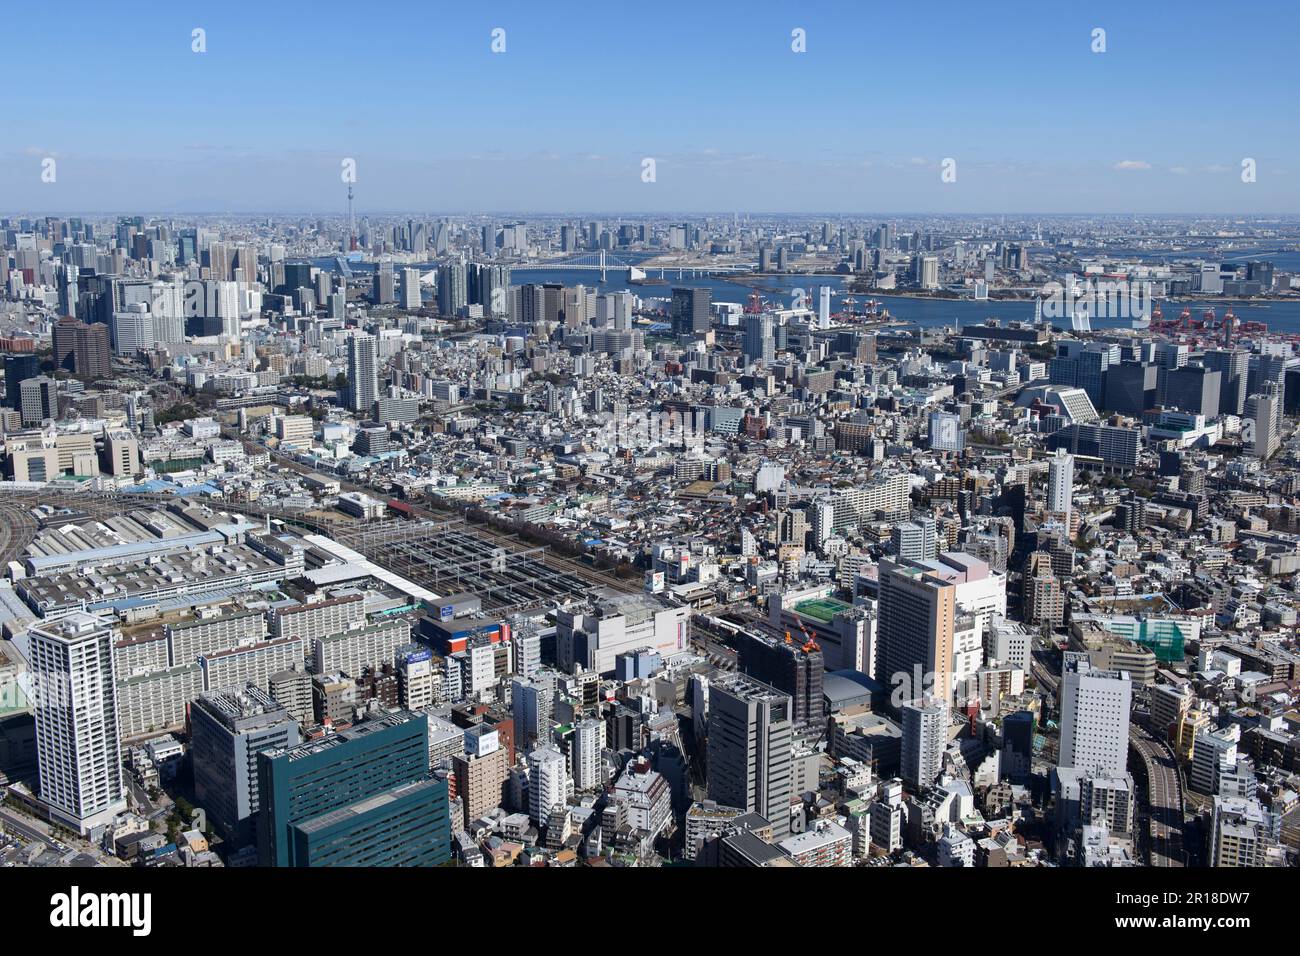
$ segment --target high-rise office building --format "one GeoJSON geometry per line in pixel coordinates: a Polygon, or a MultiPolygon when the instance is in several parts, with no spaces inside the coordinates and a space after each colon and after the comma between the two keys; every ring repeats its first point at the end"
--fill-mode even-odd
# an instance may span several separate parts
{"type": "Polygon", "coordinates": [[[939,285],[939,259],[935,256],[917,256],[914,262],[915,277],[918,285],[923,289],[936,289],[939,285]]]}
{"type": "Polygon", "coordinates": [[[1261,393],[1250,395],[1246,401],[1244,413],[1246,421],[1245,450],[1248,455],[1266,460],[1278,451],[1281,437],[1283,396],[1281,387],[1276,382],[1266,382],[1261,393]]]}
{"type": "Polygon", "coordinates": [[[109,326],[102,323],[86,323],[70,317],[63,317],[55,324],[53,330],[54,361],[56,368],[66,371],[81,379],[92,380],[109,376],[112,371],[109,326]]]}
{"type": "Polygon", "coordinates": [[[262,751],[258,755],[258,785],[262,810],[257,816],[258,844],[262,866],[436,866],[451,858],[447,781],[429,777],[428,721],[426,715],[396,711],[299,746],[262,751]]]}
{"type": "Polygon", "coordinates": [[[1220,397],[1219,412],[1239,416],[1243,414],[1247,395],[1247,388],[1249,373],[1249,353],[1238,350],[1219,349],[1205,351],[1203,362],[1206,368],[1219,372],[1221,376],[1219,393],[1220,397]]]}
{"type": "Polygon", "coordinates": [[[312,282],[311,278],[312,268],[311,264],[307,262],[283,262],[283,269],[284,281],[282,286],[277,286],[277,291],[286,291],[291,292],[299,288],[311,286],[312,282]]]}
{"type": "Polygon", "coordinates": [[[204,694],[190,707],[190,749],[196,799],[223,838],[237,845],[249,844],[255,837],[254,820],[260,807],[256,755],[261,750],[296,746],[300,740],[298,723],[282,705],[254,684],[248,682],[245,686],[204,694]]]}
{"type": "Polygon", "coordinates": [[[226,243],[214,242],[208,248],[205,254],[212,278],[217,281],[229,281],[232,277],[233,248],[226,243]]]}
{"type": "Polygon", "coordinates": [[[1265,353],[1263,354],[1252,354],[1249,359],[1247,385],[1248,395],[1263,394],[1267,383],[1282,383],[1287,369],[1292,365],[1292,358],[1286,355],[1265,353]]]}
{"type": "Polygon", "coordinates": [[[1094,406],[1105,405],[1107,375],[1109,368],[1119,364],[1120,352],[1118,345],[1113,346],[1106,343],[1068,339],[1058,342],[1057,355],[1049,362],[1049,379],[1054,384],[1082,388],[1094,406]]]}
{"type": "Polygon", "coordinates": [[[761,363],[766,367],[772,366],[775,356],[775,339],[773,333],[773,319],[769,314],[746,314],[742,347],[745,364],[761,363]]]}
{"type": "Polygon", "coordinates": [[[437,297],[439,314],[446,316],[454,316],[468,304],[467,272],[466,265],[461,262],[450,262],[439,266],[437,278],[437,297]]]}
{"type": "Polygon", "coordinates": [[[23,381],[40,376],[40,360],[37,355],[29,354],[13,354],[4,356],[5,406],[16,409],[20,408],[20,387],[23,381]]]}
{"type": "Polygon", "coordinates": [[[896,524],[891,531],[891,553],[901,560],[916,561],[934,560],[938,553],[937,527],[934,519],[929,516],[918,516],[915,520],[896,524]]]}
{"type": "Polygon", "coordinates": [[[415,268],[404,268],[401,273],[401,307],[406,310],[413,311],[420,309],[422,305],[419,270],[415,268]]]}
{"type": "Polygon", "coordinates": [[[154,316],[144,307],[138,304],[125,311],[114,312],[110,324],[111,337],[114,354],[121,356],[132,357],[139,351],[153,347],[156,341],[154,329],[154,316]]]}
{"type": "Polygon", "coordinates": [[[22,424],[26,426],[38,426],[49,420],[58,419],[60,412],[60,407],[56,383],[54,379],[42,375],[22,381],[19,386],[19,399],[18,403],[22,424]]]}
{"type": "Polygon", "coordinates": [[[706,288],[677,288],[672,289],[670,311],[670,315],[674,333],[680,335],[706,332],[710,327],[710,315],[711,291],[706,288]]]}
{"type": "Polygon", "coordinates": [[[115,635],[111,620],[76,611],[56,621],[29,629],[31,666],[35,678],[34,693],[35,732],[40,797],[56,818],[83,835],[110,822],[115,815],[126,810],[121,760],[113,653],[115,635]]]}
{"type": "Polygon", "coordinates": [[[63,265],[58,270],[56,281],[60,314],[73,317],[77,316],[79,294],[78,289],[78,276],[79,268],[75,265],[63,265]]]}
{"type": "Polygon", "coordinates": [[[741,672],[790,696],[792,704],[791,718],[796,726],[822,729],[825,717],[825,702],[823,694],[824,657],[817,643],[789,638],[783,640],[745,631],[736,637],[738,667],[741,672]]]}
{"type": "Polygon", "coordinates": [[[355,332],[348,336],[347,345],[348,381],[348,406],[352,411],[368,413],[379,395],[378,380],[378,362],[377,343],[374,337],[365,332],[355,332]]]}
{"type": "Polygon", "coordinates": [[[1090,423],[1080,423],[1076,422],[1052,434],[1047,441],[1047,449],[1053,451],[1062,448],[1073,454],[1099,458],[1107,465],[1125,469],[1135,468],[1138,463],[1142,432],[1137,428],[1090,423]]]}
{"type": "Polygon", "coordinates": [[[376,271],[372,288],[372,299],[376,305],[391,304],[396,301],[396,275],[390,264],[384,264],[376,271]]]}
{"type": "Polygon", "coordinates": [[[1058,767],[1119,776],[1126,772],[1131,699],[1131,682],[1127,673],[1093,668],[1086,653],[1065,652],[1060,689],[1061,716],[1058,767]]]}
{"type": "Polygon", "coordinates": [[[1105,409],[1138,417],[1147,409],[1154,407],[1157,400],[1159,367],[1138,361],[1123,361],[1107,369],[1102,405],[1105,409]]]}
{"type": "Polygon", "coordinates": [[[741,675],[730,675],[709,684],[709,703],[707,757],[708,797],[720,804],[759,814],[769,822],[777,840],[790,834],[790,803],[792,792],[792,704],[789,696],[770,686],[741,675]]]}
{"type": "Polygon", "coordinates": [[[118,477],[139,475],[142,470],[139,442],[131,431],[124,429],[105,432],[101,457],[101,467],[104,473],[118,477]]]}
{"type": "Polygon", "coordinates": [[[879,566],[879,613],[876,678],[894,695],[902,691],[902,701],[936,694],[946,700],[952,692],[953,645],[956,609],[956,586],[928,570],[884,559],[879,566]]]}
{"type": "Polygon", "coordinates": [[[1219,413],[1221,401],[1221,373],[1201,365],[1185,365],[1176,369],[1162,370],[1163,385],[1161,399],[1163,405],[1195,414],[1213,417],[1219,413]]]}

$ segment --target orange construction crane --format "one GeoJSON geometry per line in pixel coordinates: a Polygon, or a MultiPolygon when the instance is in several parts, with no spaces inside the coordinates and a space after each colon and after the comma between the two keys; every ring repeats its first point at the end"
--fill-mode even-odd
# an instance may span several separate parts
{"type": "MultiPolygon", "coordinates": [[[[821,649],[812,635],[802,621],[797,621],[798,626],[805,638],[805,642],[802,646],[801,650],[805,653],[809,653],[812,651],[818,651],[821,649]]],[[[789,632],[787,632],[787,638],[789,638],[789,632]]]]}

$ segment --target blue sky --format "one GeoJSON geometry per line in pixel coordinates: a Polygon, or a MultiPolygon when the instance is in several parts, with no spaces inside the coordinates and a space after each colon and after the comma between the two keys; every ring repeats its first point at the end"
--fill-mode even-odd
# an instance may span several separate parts
{"type": "Polygon", "coordinates": [[[139,1],[9,5],[0,44],[8,94],[0,131],[0,210],[11,212],[336,212],[346,207],[339,164],[356,159],[358,212],[1201,212],[1300,213],[1300,127],[1295,118],[1295,49],[1300,3],[1054,3],[704,2],[447,2],[185,4],[139,1]],[[956,159],[956,182],[941,182],[942,159],[956,159]],[[1256,182],[1241,182],[1241,161],[1256,160],[1256,182]],[[207,53],[191,51],[195,27],[206,30],[207,53]],[[506,52],[493,54],[491,30],[505,29],[506,52]],[[806,30],[806,53],[791,51],[793,29],[806,30]],[[57,162],[55,182],[41,182],[42,159],[57,162]],[[642,182],[642,159],[655,158],[655,182],[642,182]],[[1091,52],[1096,27],[1105,29],[1106,53],[1091,52]]]}

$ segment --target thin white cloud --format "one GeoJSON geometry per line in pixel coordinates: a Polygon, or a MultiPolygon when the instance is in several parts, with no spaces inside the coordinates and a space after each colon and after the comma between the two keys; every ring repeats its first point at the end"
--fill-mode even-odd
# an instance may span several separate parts
{"type": "Polygon", "coordinates": [[[1123,171],[1132,170],[1148,170],[1152,167],[1149,162],[1138,160],[1123,160],[1114,164],[1114,169],[1123,171]]]}

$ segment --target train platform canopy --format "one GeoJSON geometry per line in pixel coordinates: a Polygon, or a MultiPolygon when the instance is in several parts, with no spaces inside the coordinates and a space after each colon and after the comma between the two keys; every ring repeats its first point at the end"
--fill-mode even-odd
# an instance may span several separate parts
{"type": "Polygon", "coordinates": [[[440,599],[438,594],[368,560],[365,556],[326,536],[315,534],[306,534],[303,538],[314,546],[338,559],[342,564],[331,565],[305,572],[304,576],[318,585],[337,584],[368,577],[373,578],[412,598],[435,605],[440,599]]]}

